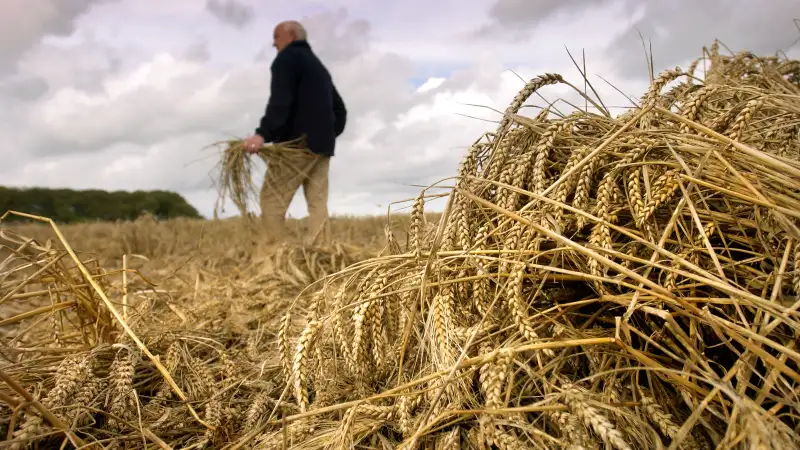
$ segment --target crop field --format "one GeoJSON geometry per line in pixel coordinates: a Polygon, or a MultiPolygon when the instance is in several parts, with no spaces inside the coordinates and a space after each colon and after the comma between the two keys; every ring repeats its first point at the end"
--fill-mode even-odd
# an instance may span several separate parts
{"type": "MultiPolygon", "coordinates": [[[[422,190],[406,210],[383,217],[332,218],[332,244],[315,248],[294,240],[267,246],[257,218],[157,221],[148,215],[132,222],[55,226],[47,222],[0,225],[0,429],[9,448],[38,448],[399,449],[792,449],[800,447],[800,69],[800,61],[746,52],[725,54],[714,41],[690,67],[656,71],[650,87],[626,113],[614,117],[597,98],[581,91],[593,109],[568,112],[546,109],[534,117],[520,116],[521,105],[534,93],[555,84],[582,85],[549,73],[533,78],[510,103],[500,124],[466,148],[442,214],[427,214],[426,207],[442,190],[422,190]]],[[[241,208],[246,202],[246,168],[234,142],[226,156],[224,190],[241,208]]],[[[282,157],[277,145],[260,153],[266,161],[282,157]]],[[[296,236],[302,235],[303,221],[291,221],[296,236]]]]}

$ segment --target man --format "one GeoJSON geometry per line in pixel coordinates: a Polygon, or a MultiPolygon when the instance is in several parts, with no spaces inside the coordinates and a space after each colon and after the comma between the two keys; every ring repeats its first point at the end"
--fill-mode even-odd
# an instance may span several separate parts
{"type": "Polygon", "coordinates": [[[344,131],[347,112],[342,99],[334,85],[329,72],[313,52],[307,41],[307,33],[300,23],[293,21],[286,21],[276,25],[273,46],[279,51],[271,66],[271,91],[266,110],[254,135],[244,141],[245,148],[250,154],[255,153],[267,142],[283,142],[303,138],[306,146],[316,157],[312,158],[300,156],[269,162],[261,194],[262,217],[270,237],[277,240],[282,239],[286,235],[285,216],[293,196],[302,184],[309,212],[307,239],[308,244],[327,243],[330,238],[329,233],[327,204],[328,196],[328,178],[330,159],[334,154],[335,140],[344,131]]]}

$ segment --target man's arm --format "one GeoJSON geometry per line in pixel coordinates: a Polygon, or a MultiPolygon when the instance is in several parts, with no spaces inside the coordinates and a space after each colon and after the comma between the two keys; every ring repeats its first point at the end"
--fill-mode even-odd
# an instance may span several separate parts
{"type": "Polygon", "coordinates": [[[335,136],[337,137],[343,133],[346,124],[347,112],[345,105],[339,93],[335,86],[333,86],[333,107],[335,119],[334,124],[334,128],[335,136]]]}
{"type": "Polygon", "coordinates": [[[268,103],[255,133],[263,137],[265,142],[272,142],[279,136],[282,129],[287,125],[291,108],[295,98],[295,90],[297,83],[297,65],[295,59],[287,54],[277,57],[271,68],[271,91],[268,103]]]}

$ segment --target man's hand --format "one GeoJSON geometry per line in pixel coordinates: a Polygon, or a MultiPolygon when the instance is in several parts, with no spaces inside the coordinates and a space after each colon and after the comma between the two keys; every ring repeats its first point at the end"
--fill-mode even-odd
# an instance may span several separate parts
{"type": "Polygon", "coordinates": [[[257,134],[256,134],[244,140],[244,147],[246,152],[250,154],[254,154],[258,152],[264,144],[264,138],[257,134]]]}

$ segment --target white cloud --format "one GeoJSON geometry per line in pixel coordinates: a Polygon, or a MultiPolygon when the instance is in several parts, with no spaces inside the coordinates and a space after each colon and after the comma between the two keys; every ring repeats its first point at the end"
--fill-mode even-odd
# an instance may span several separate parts
{"type": "MultiPolygon", "coordinates": [[[[626,105],[628,101],[596,75],[600,75],[630,95],[640,96],[647,87],[640,42],[633,26],[642,27],[654,44],[658,69],[693,59],[709,41],[707,32],[691,34],[672,7],[648,5],[632,8],[629,0],[606,0],[579,8],[558,2],[525,2],[498,0],[495,4],[415,1],[404,6],[397,2],[383,8],[364,0],[309,1],[268,7],[252,0],[231,2],[233,16],[219,18],[225,2],[213,2],[216,16],[205,9],[205,2],[175,1],[156,8],[131,0],[60,12],[57,20],[33,14],[28,21],[68,24],[18,27],[17,32],[29,42],[0,55],[0,100],[12,108],[0,113],[0,130],[7,144],[1,147],[3,184],[115,189],[164,189],[178,191],[209,217],[216,195],[209,180],[219,156],[207,146],[217,141],[252,134],[269,96],[269,66],[275,53],[271,46],[271,29],[280,19],[301,18],[309,30],[311,45],[329,68],[349,110],[348,124],[332,163],[330,209],[337,214],[384,213],[388,203],[417,195],[419,187],[453,175],[465,150],[480,135],[495,128],[498,116],[527,79],[545,72],[561,73],[581,89],[583,82],[564,49],[566,45],[578,60],[585,48],[589,77],[607,105],[626,105]],[[687,35],[677,40],[676,29],[687,35]]],[[[785,5],[778,0],[777,6],[750,15],[729,8],[727,21],[739,27],[752,24],[755,42],[764,49],[778,41],[767,36],[766,18],[785,5]]],[[[739,31],[714,18],[714,8],[699,8],[689,23],[712,23],[718,33],[739,31]]],[[[565,85],[545,87],[540,94],[549,101],[562,97],[582,106],[579,96],[565,85]]],[[[296,217],[305,215],[304,197],[299,191],[289,212],[296,217]]],[[[542,106],[545,102],[536,95],[529,102],[542,106]]],[[[263,167],[257,164],[256,181],[263,177],[263,167]]]]}

